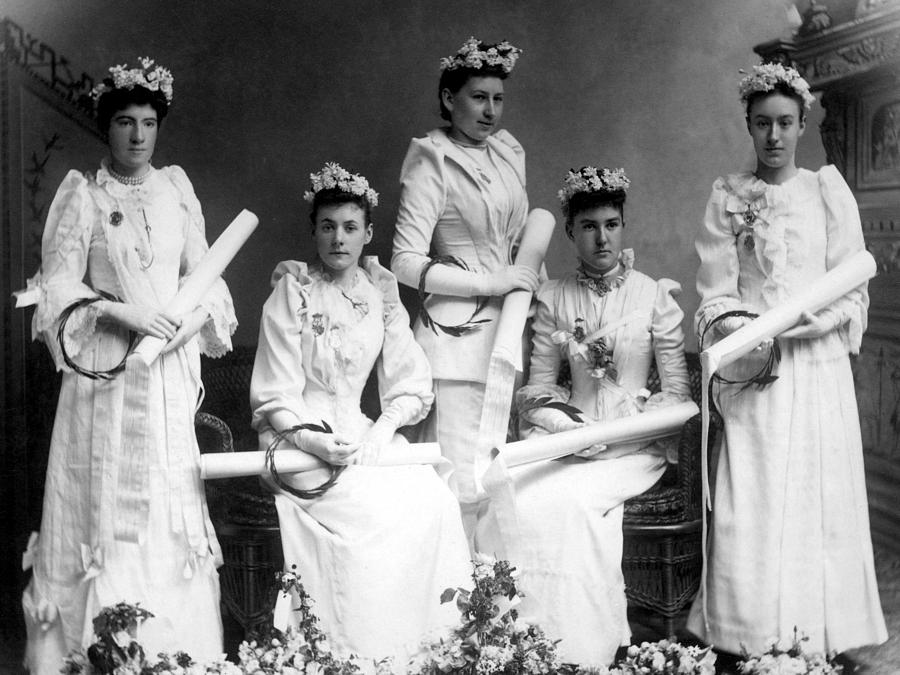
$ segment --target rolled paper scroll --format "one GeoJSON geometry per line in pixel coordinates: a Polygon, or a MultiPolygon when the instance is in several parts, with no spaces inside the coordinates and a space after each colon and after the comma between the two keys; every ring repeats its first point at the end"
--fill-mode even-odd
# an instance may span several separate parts
{"type": "Polygon", "coordinates": [[[687,420],[699,413],[698,404],[689,401],[613,420],[594,423],[572,430],[534,437],[525,440],[508,443],[496,447],[494,456],[502,459],[508,468],[535,462],[555,459],[569,455],[596,444],[614,445],[622,443],[647,442],[668,436],[679,431],[687,420]]]}
{"type": "MultiPolygon", "coordinates": [[[[265,451],[245,452],[206,454],[200,456],[200,477],[206,480],[268,474],[265,451]]],[[[394,444],[390,450],[379,454],[376,466],[392,466],[416,464],[438,464],[443,461],[438,443],[394,444]]],[[[316,457],[300,450],[275,450],[275,464],[280,474],[296,473],[321,468],[325,464],[316,457]]]]}
{"type": "MultiPolygon", "coordinates": [[[[531,302],[532,292],[524,289],[514,289],[505,296],[497,326],[488,369],[478,436],[486,451],[505,440],[509,417],[516,371],[522,369],[521,358],[521,341],[531,302]]],[[[538,273],[550,242],[555,223],[554,215],[543,209],[534,209],[529,214],[514,264],[525,266],[538,273]]]]}
{"type": "Polygon", "coordinates": [[[711,374],[750,352],[766,340],[774,337],[797,324],[801,319],[803,312],[816,312],[826,307],[875,276],[877,269],[876,262],[870,253],[862,250],[838,265],[783,304],[773,308],[703,351],[700,358],[705,372],[708,368],[711,374]]]}
{"type": "MultiPolygon", "coordinates": [[[[184,282],[178,292],[165,309],[166,313],[175,316],[193,311],[223,272],[252,233],[258,224],[258,217],[248,210],[242,210],[217,239],[184,282]]],[[[148,365],[156,359],[165,347],[166,340],[150,336],[144,336],[134,349],[132,356],[137,355],[148,365]]]]}
{"type": "Polygon", "coordinates": [[[799,323],[804,312],[816,312],[823,309],[875,276],[878,267],[871,254],[864,250],[858,252],[835,267],[786,302],[769,310],[705,350],[700,355],[702,370],[702,443],[701,466],[703,496],[707,508],[711,508],[711,503],[708,470],[709,386],[709,382],[718,369],[728,365],[750,352],[766,340],[774,337],[799,323]]]}

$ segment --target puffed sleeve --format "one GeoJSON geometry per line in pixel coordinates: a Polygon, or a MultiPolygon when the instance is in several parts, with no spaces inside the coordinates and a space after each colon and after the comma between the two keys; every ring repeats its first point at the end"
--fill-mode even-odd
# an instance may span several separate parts
{"type": "Polygon", "coordinates": [[[704,219],[695,243],[700,262],[696,282],[697,291],[700,296],[700,304],[695,316],[694,327],[698,334],[702,334],[708,322],[724,312],[740,308],[741,302],[738,288],[739,266],[735,241],[726,208],[727,193],[724,180],[720,177],[714,184],[707,205],[704,219]]]}
{"type": "MultiPolygon", "coordinates": [[[[830,270],[863,249],[865,245],[857,203],[849,187],[837,169],[832,164],[821,168],[818,174],[821,192],[826,208],[827,245],[826,256],[826,269],[830,270]]],[[[866,283],[844,296],[822,311],[819,315],[831,315],[834,324],[838,326],[848,350],[855,355],[859,352],[862,337],[867,325],[867,313],[869,301],[866,283]]]]}
{"type": "Polygon", "coordinates": [[[560,347],[552,341],[552,335],[557,330],[555,314],[555,298],[561,282],[557,280],[551,280],[542,284],[538,290],[535,314],[532,325],[533,332],[528,384],[518,390],[516,394],[516,405],[519,409],[531,399],[548,396],[555,402],[567,402],[570,397],[570,392],[557,384],[560,372],[562,353],[560,347]]]}
{"type": "Polygon", "coordinates": [[[262,433],[270,427],[269,416],[278,413],[292,422],[284,427],[305,423],[319,423],[321,420],[306,417],[303,396],[306,382],[301,340],[308,302],[307,286],[310,282],[301,263],[286,261],[278,264],[273,275],[273,290],[263,307],[257,348],[250,386],[250,397],[253,428],[262,433]]]}
{"type": "MultiPolygon", "coordinates": [[[[209,314],[209,318],[198,334],[200,351],[210,357],[220,357],[232,349],[231,337],[238,326],[230,293],[224,281],[220,276],[204,297],[200,304],[209,314]]],[[[196,196],[192,184],[183,170],[177,166],[167,166],[168,174],[181,195],[183,208],[187,211],[188,216],[181,262],[181,284],[190,275],[209,249],[205,233],[205,222],[199,201],[196,196]]]]}
{"type": "Polygon", "coordinates": [[[433,232],[444,209],[446,200],[443,155],[431,137],[412,140],[401,170],[401,196],[393,243],[391,269],[401,283],[416,288],[423,268],[429,260],[429,254],[433,232]]]}
{"type": "Polygon", "coordinates": [[[657,295],[655,300],[651,322],[652,339],[656,365],[660,376],[661,391],[648,399],[648,406],[668,405],[688,400],[690,396],[690,386],[684,350],[684,336],[682,328],[683,312],[675,299],[681,292],[680,284],[670,279],[660,279],[657,283],[657,295]]]}
{"type": "Polygon", "coordinates": [[[409,317],[400,300],[397,281],[393,274],[379,265],[374,257],[364,260],[364,268],[369,274],[374,285],[381,291],[384,304],[384,342],[376,366],[382,415],[399,427],[417,423],[425,417],[431,408],[433,400],[431,369],[425,353],[415,340],[410,326],[409,317]]]}
{"type": "MultiPolygon", "coordinates": [[[[42,254],[41,270],[35,278],[29,281],[30,293],[36,308],[32,321],[32,337],[46,342],[58,370],[67,370],[57,340],[58,321],[63,310],[73,303],[83,299],[99,297],[97,293],[83,281],[87,270],[92,228],[97,217],[87,178],[78,171],[70,171],[60,185],[49,210],[42,238],[42,254]]],[[[67,350],[72,357],[76,356],[94,332],[97,318],[96,306],[88,305],[73,312],[68,321],[64,338],[67,350]]]]}

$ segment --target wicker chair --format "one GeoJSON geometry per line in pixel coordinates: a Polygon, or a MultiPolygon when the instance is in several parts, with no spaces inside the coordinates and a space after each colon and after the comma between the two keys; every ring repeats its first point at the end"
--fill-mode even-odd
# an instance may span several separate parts
{"type": "MultiPolygon", "coordinates": [[[[627,597],[631,606],[641,607],[661,616],[664,623],[664,637],[674,636],[676,619],[695,595],[699,587],[702,564],[702,502],[700,478],[701,428],[700,415],[696,415],[684,425],[679,441],[678,464],[669,465],[663,476],[654,488],[626,502],[623,527],[624,534],[623,567],[627,597]]],[[[701,405],[701,370],[698,355],[691,353],[687,357],[692,398],[701,405]]],[[[722,428],[721,418],[714,412],[710,426],[710,448],[722,428]]],[[[648,386],[651,391],[659,391],[659,375],[654,368],[648,386]]]]}
{"type": "MultiPolygon", "coordinates": [[[[655,487],[625,503],[623,568],[629,604],[656,612],[664,621],[665,637],[674,634],[676,618],[698,590],[701,567],[700,422],[699,415],[685,423],[679,445],[679,464],[670,466],[655,487]]],[[[246,637],[259,634],[271,626],[271,612],[277,591],[272,580],[283,564],[277,516],[272,495],[264,491],[255,477],[207,482],[207,492],[211,514],[223,551],[225,562],[220,572],[223,601],[230,615],[242,626],[246,637]]],[[[249,427],[250,414],[248,393],[254,355],[253,347],[238,347],[220,360],[203,360],[203,378],[207,392],[197,422],[201,452],[257,449],[256,434],[249,427]]],[[[697,354],[687,354],[692,396],[700,403],[700,366],[697,354]]],[[[714,413],[710,431],[712,444],[722,422],[714,413]]],[[[648,388],[653,392],[659,389],[658,374],[653,370],[648,388]]]]}
{"type": "MultiPolygon", "coordinates": [[[[206,486],[210,512],[223,553],[224,565],[219,571],[223,603],[229,615],[242,627],[245,639],[263,634],[271,627],[271,614],[277,592],[274,575],[282,568],[282,552],[277,516],[272,495],[262,489],[256,477],[208,481],[206,486]]],[[[243,450],[257,449],[257,435],[250,427],[249,387],[254,357],[254,348],[237,346],[233,352],[220,359],[204,359],[203,373],[206,395],[196,421],[201,452],[243,450]]]]}

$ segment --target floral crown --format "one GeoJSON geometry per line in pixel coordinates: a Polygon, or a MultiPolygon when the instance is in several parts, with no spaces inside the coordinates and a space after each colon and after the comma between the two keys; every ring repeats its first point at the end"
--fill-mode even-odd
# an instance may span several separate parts
{"type": "Polygon", "coordinates": [[[522,54],[522,50],[512,45],[507,41],[503,41],[497,44],[486,44],[474,37],[470,37],[462,46],[455,55],[441,58],[440,65],[441,71],[452,71],[460,68],[481,69],[487,67],[499,67],[508,75],[513,69],[518,58],[522,54]]]}
{"type": "Polygon", "coordinates": [[[117,65],[109,68],[110,75],[92,89],[91,96],[95,102],[105,93],[117,89],[132,89],[136,86],[140,86],[152,91],[160,91],[164,96],[167,103],[171,103],[173,96],[173,84],[174,78],[169,70],[159,65],[154,65],[154,60],[148,57],[138,57],[141,67],[129,68],[125,65],[117,65]]]}
{"type": "Polygon", "coordinates": [[[598,169],[591,166],[586,166],[576,170],[569,170],[564,182],[563,188],[558,191],[557,195],[565,211],[567,211],[569,202],[574,195],[581,192],[606,192],[611,193],[627,191],[630,181],[622,168],[615,169],[603,168],[598,169]]]}
{"type": "Polygon", "coordinates": [[[364,198],[371,208],[377,207],[379,194],[370,187],[366,178],[358,174],[351,173],[336,163],[328,162],[319,172],[310,174],[310,190],[304,191],[304,199],[308,202],[313,202],[316,194],[322,190],[329,189],[335,189],[364,198]]]}
{"type": "Polygon", "coordinates": [[[757,92],[765,92],[772,91],[779,82],[790,88],[801,97],[805,109],[809,110],[816,98],[811,94],[808,82],[792,67],[774,63],[763,63],[753,67],[753,71],[742,78],[739,84],[740,99],[745,103],[751,95],[757,92]]]}

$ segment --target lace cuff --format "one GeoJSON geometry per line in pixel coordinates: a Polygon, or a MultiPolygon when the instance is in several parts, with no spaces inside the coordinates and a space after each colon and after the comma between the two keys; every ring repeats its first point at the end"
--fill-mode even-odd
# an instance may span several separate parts
{"type": "Polygon", "coordinates": [[[231,338],[237,326],[237,322],[231,297],[223,279],[218,279],[206,297],[201,301],[200,306],[208,312],[209,318],[202,327],[198,335],[199,344],[202,353],[213,358],[218,358],[232,350],[231,338]]]}

